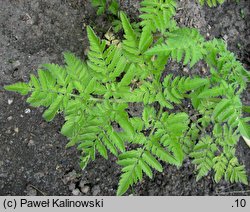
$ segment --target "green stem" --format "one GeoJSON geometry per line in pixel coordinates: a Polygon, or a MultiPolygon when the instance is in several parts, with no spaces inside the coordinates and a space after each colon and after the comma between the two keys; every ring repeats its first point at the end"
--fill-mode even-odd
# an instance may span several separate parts
{"type": "MultiPolygon", "coordinates": [[[[103,101],[107,100],[111,102],[120,103],[128,103],[128,101],[124,101],[120,99],[106,99],[93,97],[89,97],[91,98],[87,99],[87,101],[104,102],[103,101]]],[[[50,93],[54,93],[58,94],[71,96],[71,97],[83,99],[84,97],[74,94],[62,93],[64,92],[49,90],[39,90],[42,92],[50,93]]],[[[36,90],[32,88],[30,91],[32,91],[30,92],[36,91],[36,90]]]]}

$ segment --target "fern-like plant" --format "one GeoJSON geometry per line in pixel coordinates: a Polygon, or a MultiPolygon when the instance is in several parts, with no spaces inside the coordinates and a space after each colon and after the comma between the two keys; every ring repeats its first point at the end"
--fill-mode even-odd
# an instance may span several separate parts
{"type": "Polygon", "coordinates": [[[220,4],[222,4],[226,1],[224,0],[198,0],[198,2],[202,5],[206,4],[210,7],[212,7],[216,6],[220,4]]]}
{"type": "Polygon", "coordinates": [[[60,131],[69,139],[68,147],[76,145],[81,153],[80,165],[82,169],[99,154],[107,160],[109,153],[118,158],[117,163],[123,168],[117,192],[118,196],[124,194],[130,186],[142,180],[143,176],[153,177],[153,169],[163,172],[163,162],[180,167],[186,158],[191,158],[196,167],[198,180],[212,171],[216,183],[223,179],[232,183],[237,182],[247,183],[247,174],[243,166],[235,156],[235,149],[240,136],[250,140],[249,118],[243,117],[243,106],[241,100],[242,92],[246,89],[249,78],[249,74],[231,52],[228,51],[224,42],[219,40],[206,41],[196,29],[178,27],[173,18],[176,7],[176,0],[156,0],[152,1],[142,0],[140,28],[134,29],[125,13],[121,12],[120,16],[124,33],[124,38],[119,45],[109,44],[97,36],[90,26],[86,28],[90,44],[87,61],[82,61],[69,52],[64,54],[65,60],[65,65],[45,64],[38,71],[36,76],[32,74],[29,83],[20,82],[4,87],[8,90],[18,92],[23,95],[31,94],[27,100],[34,107],[42,106],[46,108],[43,116],[47,121],[51,121],[59,111],[64,114],[65,122],[60,131]],[[207,77],[192,76],[188,77],[178,76],[165,70],[165,66],[170,59],[190,67],[195,66],[200,59],[208,64],[210,73],[207,77]],[[140,116],[132,116],[128,111],[130,103],[143,103],[143,109],[140,116]],[[192,105],[192,113],[183,107],[184,101],[190,101],[192,105]]]}
{"type": "Polygon", "coordinates": [[[106,13],[107,15],[108,13],[108,18],[111,23],[112,21],[112,26],[115,32],[117,32],[121,30],[122,29],[121,22],[119,18],[119,4],[117,0],[90,0],[91,3],[93,7],[95,7],[97,11],[97,15],[102,15],[106,13]]]}
{"type": "Polygon", "coordinates": [[[97,8],[97,14],[99,15],[103,14],[106,10],[107,11],[114,15],[117,15],[119,7],[118,1],[116,0],[91,0],[91,2],[92,6],[97,8]]]}

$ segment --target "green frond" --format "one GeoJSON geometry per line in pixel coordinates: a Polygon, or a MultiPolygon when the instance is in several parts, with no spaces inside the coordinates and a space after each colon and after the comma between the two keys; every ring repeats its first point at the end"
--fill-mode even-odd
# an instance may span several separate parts
{"type": "MultiPolygon", "coordinates": [[[[154,135],[163,146],[166,150],[166,156],[164,156],[168,161],[166,162],[180,166],[182,163],[184,158],[184,154],[183,150],[181,146],[181,139],[185,137],[185,134],[188,128],[189,121],[188,116],[186,113],[180,113],[167,115],[169,114],[165,112],[162,116],[160,120],[156,122],[155,126],[157,130],[156,131],[154,135]]],[[[159,156],[160,159],[163,156],[159,156]]]]}
{"type": "Polygon", "coordinates": [[[139,46],[138,46],[141,53],[144,53],[149,48],[153,41],[153,35],[152,35],[150,27],[144,27],[142,31],[141,36],[139,42],[139,46]]]}
{"type": "Polygon", "coordinates": [[[184,153],[182,148],[181,145],[180,139],[179,139],[175,137],[171,137],[171,136],[166,134],[166,135],[163,136],[160,141],[164,146],[165,147],[166,147],[168,151],[172,153],[172,157],[176,160],[174,161],[167,161],[168,163],[173,164],[179,167],[180,166],[182,165],[184,158],[184,153]]]}
{"type": "Polygon", "coordinates": [[[222,4],[226,1],[224,0],[198,0],[199,3],[203,6],[205,4],[206,4],[210,7],[214,7],[218,5],[222,4]]]}
{"type": "MultiPolygon", "coordinates": [[[[159,101],[157,94],[157,90],[156,86],[149,82],[145,81],[143,81],[143,84],[139,87],[130,92],[123,96],[123,99],[127,101],[128,102],[142,102],[146,105],[150,104],[156,101],[159,101]]],[[[172,108],[173,107],[164,100],[164,103],[166,107],[172,108]]]]}
{"type": "Polygon", "coordinates": [[[132,139],[135,133],[135,130],[130,121],[128,115],[125,111],[116,111],[116,115],[115,119],[117,123],[121,126],[124,131],[129,134],[132,139]]]}
{"type": "Polygon", "coordinates": [[[166,133],[170,135],[175,137],[179,137],[183,135],[186,131],[188,127],[189,121],[189,116],[185,113],[184,112],[173,114],[175,113],[169,114],[166,111],[162,116],[160,120],[156,125],[158,129],[162,129],[162,126],[166,131],[166,133]]]}
{"type": "Polygon", "coordinates": [[[176,27],[175,21],[171,18],[175,15],[176,11],[176,1],[172,0],[163,0],[165,1],[159,0],[144,0],[140,3],[141,5],[140,11],[141,13],[140,18],[142,19],[141,23],[140,23],[142,27],[150,27],[151,32],[156,32],[156,30],[160,31],[163,34],[167,29],[171,30],[176,27]]]}
{"type": "Polygon", "coordinates": [[[231,126],[229,126],[226,124],[222,125],[221,123],[217,123],[214,125],[213,134],[214,138],[216,139],[216,143],[223,147],[228,146],[235,146],[239,140],[240,136],[239,131],[231,126]]]}
{"type": "Polygon", "coordinates": [[[104,13],[106,8],[106,0],[91,0],[91,4],[94,5],[92,6],[97,8],[97,14],[100,15],[104,13]]]}
{"type": "MultiPolygon", "coordinates": [[[[140,180],[142,173],[141,173],[143,169],[142,168],[141,163],[138,162],[141,160],[142,149],[136,149],[138,150],[134,150],[126,152],[120,156],[119,157],[118,164],[124,167],[123,170],[122,168],[123,173],[120,178],[119,185],[117,192],[117,195],[121,195],[125,193],[131,185],[138,182],[140,180]]],[[[149,176],[152,176],[152,173],[150,168],[144,161],[143,165],[146,167],[143,168],[147,171],[145,172],[151,175],[149,176]]]]}
{"type": "MultiPolygon", "coordinates": [[[[98,38],[90,27],[89,26],[87,30],[88,32],[88,36],[90,43],[90,50],[88,53],[88,59],[89,59],[87,63],[92,72],[93,72],[92,75],[95,75],[96,78],[100,80],[104,83],[111,81],[115,81],[116,78],[120,76],[123,72],[126,72],[128,68],[127,65],[127,61],[125,57],[124,57],[122,53],[122,49],[120,47],[113,45],[111,45],[107,48],[105,41],[102,41],[98,38]]],[[[127,74],[123,77],[128,76],[127,74]]]]}
{"type": "Polygon", "coordinates": [[[84,170],[89,162],[90,158],[90,155],[86,155],[88,156],[82,156],[80,159],[80,166],[82,170],[84,170]]]}
{"type": "Polygon", "coordinates": [[[145,105],[143,110],[142,117],[143,120],[146,128],[149,128],[152,123],[156,118],[156,112],[154,108],[154,107],[147,105],[145,105]]]}
{"type": "Polygon", "coordinates": [[[68,75],[69,75],[71,79],[74,79],[73,83],[79,92],[83,92],[85,86],[90,79],[91,78],[90,75],[88,68],[85,62],[84,62],[73,54],[69,52],[65,52],[64,54],[64,58],[66,63],[66,71],[68,75]]]}
{"type": "MultiPolygon", "coordinates": [[[[70,73],[69,66],[64,67],[53,64],[45,64],[43,66],[44,70],[40,69],[38,71],[38,77],[31,75],[29,84],[25,85],[21,84],[18,86],[22,85],[21,92],[26,95],[28,88],[31,93],[30,97],[27,100],[33,107],[44,106],[49,108],[44,112],[43,116],[47,121],[51,121],[58,112],[58,111],[63,110],[67,107],[68,102],[73,96],[73,89],[79,89],[79,91],[83,91],[84,87],[81,85],[81,89],[76,85],[81,84],[81,79],[83,83],[86,82],[87,72],[85,72],[86,75],[82,78],[84,71],[83,69],[77,72],[73,75],[69,74],[70,73]],[[74,82],[80,82],[77,84],[74,82]]],[[[68,55],[68,63],[70,62],[69,57],[73,60],[73,55],[68,55]]],[[[8,89],[12,89],[17,88],[12,86],[8,89]]]]}
{"type": "MultiPolygon", "coordinates": [[[[98,37],[91,27],[87,26],[87,34],[90,45],[86,61],[82,61],[73,54],[68,52],[64,53],[65,65],[45,64],[38,70],[36,75],[31,74],[29,83],[21,82],[5,86],[6,90],[18,92],[23,95],[30,94],[26,102],[35,107],[41,106],[45,108],[43,116],[47,121],[51,121],[59,113],[64,114],[65,120],[60,132],[68,138],[67,147],[76,146],[81,153],[79,166],[83,169],[99,155],[107,160],[110,153],[119,158],[117,164],[123,166],[117,194],[122,195],[134,184],[141,181],[145,175],[152,179],[154,170],[163,171],[163,162],[180,167],[186,158],[192,158],[197,171],[197,181],[212,171],[216,183],[223,179],[232,183],[239,182],[247,184],[247,174],[245,168],[236,157],[236,146],[241,136],[246,140],[250,139],[250,118],[244,116],[243,112],[249,112],[248,106],[243,105],[241,100],[242,94],[246,89],[250,80],[250,74],[228,49],[224,41],[216,39],[207,42],[196,29],[178,28],[173,17],[176,11],[176,0],[143,0],[140,17],[141,21],[137,23],[131,23],[124,12],[120,12],[120,20],[116,20],[117,28],[123,27],[124,37],[118,46],[107,40],[103,40],[98,37]],[[169,60],[180,62],[185,66],[193,66],[201,60],[208,65],[208,72],[206,77],[190,76],[178,76],[166,72],[166,66],[169,60]],[[140,109],[136,112],[130,109],[135,105],[140,109]]],[[[107,11],[118,17],[118,2],[114,0],[92,0],[92,4],[98,7],[97,14],[107,11]]],[[[200,3],[214,6],[223,2],[223,0],[199,0],[200,3]]]]}
{"type": "Polygon", "coordinates": [[[117,0],[111,0],[111,2],[108,8],[108,12],[109,11],[114,15],[118,15],[119,5],[117,0]]]}
{"type": "Polygon", "coordinates": [[[239,120],[241,116],[241,112],[242,106],[241,102],[238,96],[236,96],[232,99],[223,99],[215,106],[213,114],[214,119],[220,123],[224,122],[228,122],[228,123],[231,127],[235,127],[239,125],[239,120]]]}
{"type": "Polygon", "coordinates": [[[223,153],[222,155],[218,156],[213,159],[213,164],[214,162],[213,168],[215,172],[215,174],[214,178],[216,183],[217,183],[223,178],[228,164],[228,160],[227,159],[224,155],[223,153]]]}
{"type": "Polygon", "coordinates": [[[128,67],[128,68],[127,72],[126,72],[121,80],[118,84],[119,87],[126,86],[130,85],[132,80],[133,80],[137,73],[136,73],[138,69],[133,63],[128,67]]]}
{"type": "Polygon", "coordinates": [[[155,169],[161,172],[162,172],[163,169],[160,163],[153,157],[151,153],[143,149],[138,148],[140,149],[133,150],[126,152],[119,156],[119,159],[117,163],[122,166],[123,166],[122,171],[123,173],[120,178],[119,185],[117,192],[117,195],[121,195],[125,193],[131,185],[132,185],[142,180],[143,174],[144,173],[151,178],[153,174],[152,173],[151,168],[155,169]]]}
{"type": "Polygon", "coordinates": [[[104,50],[106,46],[106,45],[105,41],[101,41],[97,36],[93,30],[89,25],[87,28],[87,35],[89,40],[90,46],[90,50],[99,54],[100,56],[101,54],[104,50]]]}
{"type": "Polygon", "coordinates": [[[170,164],[175,165],[179,165],[179,161],[175,158],[168,149],[166,149],[158,140],[160,139],[156,136],[152,136],[149,140],[147,146],[147,148],[150,152],[161,160],[170,164]]]}
{"type": "Polygon", "coordinates": [[[69,53],[65,53],[66,66],[61,66],[54,64],[44,64],[42,69],[38,69],[38,77],[32,74],[30,78],[30,82],[27,84],[23,83],[19,83],[12,85],[6,87],[6,89],[12,90],[16,90],[18,89],[21,94],[26,94],[31,91],[30,97],[26,101],[35,107],[44,106],[48,108],[44,113],[43,116],[47,121],[51,121],[58,112],[66,109],[68,104],[74,97],[73,93],[75,89],[82,93],[82,97],[87,99],[91,97],[89,95],[93,90],[93,86],[88,73],[86,65],[73,55],[69,53]]]}
{"type": "Polygon", "coordinates": [[[11,85],[4,86],[5,89],[9,91],[12,91],[20,93],[22,95],[27,95],[31,90],[30,86],[26,83],[19,82],[11,85]]]}
{"type": "Polygon", "coordinates": [[[226,44],[222,40],[214,39],[214,40],[206,42],[204,46],[207,52],[205,59],[208,64],[211,68],[210,71],[212,75],[212,79],[216,84],[216,82],[220,82],[221,80],[222,79],[233,85],[234,89],[239,93],[241,93],[246,87],[247,82],[249,82],[249,73],[236,58],[234,54],[227,50],[227,48],[226,44]]]}
{"type": "Polygon", "coordinates": [[[132,127],[133,125],[134,130],[139,133],[140,132],[144,129],[144,122],[142,118],[140,117],[133,117],[128,119],[130,120],[132,127]]]}
{"type": "Polygon", "coordinates": [[[192,123],[189,129],[184,137],[180,139],[181,147],[185,157],[189,156],[190,153],[193,152],[194,147],[196,142],[199,137],[199,130],[195,123],[192,123]]]}
{"type": "Polygon", "coordinates": [[[209,171],[213,168],[214,164],[213,158],[214,160],[215,156],[215,152],[216,152],[218,148],[211,137],[207,136],[205,137],[203,137],[195,146],[192,153],[189,155],[193,158],[193,162],[196,166],[197,172],[198,170],[197,176],[197,180],[201,179],[202,177],[207,175],[209,171]]]}
{"type": "Polygon", "coordinates": [[[82,152],[84,158],[89,156],[94,161],[97,150],[101,156],[102,156],[106,159],[108,158],[107,149],[113,154],[117,156],[119,149],[122,153],[125,149],[124,142],[123,142],[119,133],[115,131],[113,127],[110,126],[110,121],[103,113],[103,116],[93,117],[90,116],[86,117],[83,114],[75,116],[71,115],[66,117],[66,121],[62,128],[61,132],[70,139],[69,143],[66,145],[69,147],[76,145],[78,146],[78,150],[82,152]]]}
{"type": "Polygon", "coordinates": [[[245,119],[241,119],[240,118],[239,123],[238,127],[239,125],[239,130],[242,136],[243,136],[248,139],[250,139],[250,125],[243,120],[245,119]]]}
{"type": "Polygon", "coordinates": [[[118,132],[117,132],[112,128],[114,127],[108,127],[107,133],[108,133],[110,139],[119,151],[124,152],[125,150],[125,146],[124,142],[118,132]]]}
{"type": "Polygon", "coordinates": [[[53,102],[45,112],[44,111],[43,118],[47,121],[51,121],[55,116],[58,112],[60,108],[61,104],[61,103],[63,100],[64,96],[62,95],[58,95],[54,101],[53,99],[53,102]]]}
{"type": "MultiPolygon", "coordinates": [[[[38,69],[38,74],[41,84],[41,86],[45,89],[47,88],[45,87],[42,86],[46,86],[46,80],[50,82],[47,85],[52,87],[53,85],[52,83],[54,80],[55,79],[58,85],[63,86],[64,86],[68,83],[68,79],[66,79],[67,75],[67,72],[65,68],[56,64],[44,64],[43,67],[46,70],[44,71],[39,71],[38,69]],[[47,74],[45,71],[48,71],[47,74]]],[[[48,88],[50,87],[46,87],[48,88]]]]}
{"type": "Polygon", "coordinates": [[[227,168],[225,174],[225,180],[231,182],[231,183],[240,182],[247,185],[248,183],[246,171],[244,166],[239,164],[238,161],[236,157],[235,157],[230,160],[227,168]]]}
{"type": "Polygon", "coordinates": [[[104,52],[106,48],[106,43],[105,41],[101,41],[90,27],[87,27],[87,33],[90,45],[90,49],[88,53],[88,59],[89,57],[88,65],[93,71],[100,72],[104,72],[103,75],[107,73],[104,52]]]}
{"type": "Polygon", "coordinates": [[[114,15],[117,15],[119,7],[118,1],[116,0],[91,0],[91,2],[92,6],[97,8],[97,15],[101,15],[105,13],[106,12],[108,12],[114,15]]]}
{"type": "Polygon", "coordinates": [[[158,101],[161,106],[171,109],[175,108],[174,107],[168,100],[164,98],[164,96],[162,92],[159,92],[156,96],[156,100],[158,101]]]}
{"type": "Polygon", "coordinates": [[[122,47],[125,53],[128,60],[136,62],[140,61],[138,57],[140,53],[139,48],[139,40],[136,33],[132,27],[128,18],[127,17],[124,12],[120,12],[120,16],[124,32],[124,38],[125,38],[122,43],[122,47]]]}
{"type": "Polygon", "coordinates": [[[202,92],[198,95],[198,98],[206,98],[213,97],[224,96],[227,92],[227,87],[226,87],[222,85],[218,86],[215,86],[210,89],[207,89],[202,92]]]}
{"type": "Polygon", "coordinates": [[[171,57],[179,62],[183,59],[183,64],[186,65],[189,63],[191,67],[197,63],[197,62],[203,58],[203,54],[205,53],[205,50],[203,46],[204,40],[204,39],[196,29],[184,28],[179,28],[179,29],[166,33],[167,39],[165,44],[156,45],[144,53],[147,55],[171,55],[171,57]]]}
{"type": "Polygon", "coordinates": [[[170,74],[165,77],[163,82],[164,90],[164,98],[169,101],[174,103],[179,104],[181,103],[181,100],[185,98],[185,94],[190,91],[193,91],[202,87],[209,84],[209,80],[207,79],[198,78],[182,77],[177,76],[174,79],[172,74],[170,74]]]}

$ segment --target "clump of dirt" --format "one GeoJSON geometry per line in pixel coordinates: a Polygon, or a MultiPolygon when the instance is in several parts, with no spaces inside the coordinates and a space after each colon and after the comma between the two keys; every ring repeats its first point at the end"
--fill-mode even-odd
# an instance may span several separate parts
{"type": "MultiPolygon", "coordinates": [[[[43,108],[33,108],[24,102],[26,98],[3,90],[3,85],[21,81],[27,81],[30,73],[35,73],[40,64],[51,62],[62,64],[62,52],[71,51],[80,57],[84,57],[84,51],[88,44],[85,28],[89,24],[102,35],[110,28],[106,15],[97,17],[96,13],[87,0],[28,0],[24,1],[2,0],[0,10],[0,70],[0,140],[1,144],[0,151],[0,195],[115,195],[120,173],[120,168],[115,162],[115,158],[111,156],[107,161],[98,157],[96,161],[91,163],[85,170],[81,171],[78,164],[80,155],[75,148],[65,149],[67,139],[60,134],[60,129],[63,123],[63,119],[60,115],[50,123],[46,123],[42,118],[43,108]]],[[[245,66],[249,68],[249,4],[247,0],[242,0],[238,3],[231,1],[213,9],[202,7],[193,0],[187,1],[179,0],[179,7],[176,17],[179,24],[199,28],[204,36],[208,39],[218,37],[226,40],[230,49],[235,53],[245,66]]],[[[193,166],[188,159],[180,169],[170,165],[164,165],[164,173],[156,173],[153,180],[145,178],[142,183],[135,186],[126,194],[143,195],[248,195],[249,186],[243,186],[239,184],[230,184],[223,182],[216,184],[210,175],[196,182],[193,166]]],[[[123,0],[120,7],[130,15],[132,22],[138,14],[139,0],[123,0]]],[[[240,141],[237,152],[240,159],[245,165],[250,177],[250,151],[244,142],[240,141]]],[[[249,92],[242,97],[245,103],[249,103],[249,92]]],[[[202,75],[202,63],[197,73],[202,75]]],[[[179,66],[175,67],[170,64],[171,68],[179,68],[179,66]]],[[[135,114],[139,110],[135,109],[135,114]]]]}

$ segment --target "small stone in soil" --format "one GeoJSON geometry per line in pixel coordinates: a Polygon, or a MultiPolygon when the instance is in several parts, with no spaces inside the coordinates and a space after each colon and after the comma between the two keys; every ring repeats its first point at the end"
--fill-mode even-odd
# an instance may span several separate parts
{"type": "Polygon", "coordinates": [[[8,104],[11,105],[13,103],[13,99],[8,99],[8,104]]]}
{"type": "Polygon", "coordinates": [[[29,140],[28,145],[29,147],[34,145],[36,143],[32,140],[29,140]]]}
{"type": "Polygon", "coordinates": [[[226,35],[224,35],[223,38],[226,42],[228,40],[228,36],[226,35]]]}
{"type": "Polygon", "coordinates": [[[9,129],[7,129],[6,132],[6,134],[11,134],[11,130],[9,129]]]}
{"type": "Polygon", "coordinates": [[[72,192],[73,195],[75,196],[79,196],[81,192],[80,191],[79,189],[74,189],[72,192]]]}
{"type": "Polygon", "coordinates": [[[188,73],[189,72],[188,68],[184,67],[183,70],[184,72],[188,73]]]}
{"type": "Polygon", "coordinates": [[[45,173],[43,172],[38,172],[34,174],[34,177],[37,179],[35,180],[40,180],[43,176],[44,178],[45,173]]]}
{"type": "Polygon", "coordinates": [[[81,192],[85,194],[87,194],[89,192],[90,188],[89,186],[85,186],[81,188],[81,192]]]}
{"type": "Polygon", "coordinates": [[[24,114],[28,114],[32,111],[28,108],[27,109],[26,108],[24,112],[26,113],[24,114]]]}
{"type": "Polygon", "coordinates": [[[10,121],[14,118],[11,116],[10,116],[6,119],[9,121],[10,121]]]}
{"type": "Polygon", "coordinates": [[[21,64],[19,60],[15,61],[14,60],[13,64],[12,64],[14,69],[20,66],[21,64]]]}
{"type": "Polygon", "coordinates": [[[75,189],[75,184],[73,183],[72,182],[69,186],[69,190],[72,191],[75,189]]]}
{"type": "Polygon", "coordinates": [[[85,180],[81,180],[79,184],[79,187],[83,188],[85,186],[86,182],[85,180]]]}
{"type": "Polygon", "coordinates": [[[37,191],[33,188],[31,186],[27,186],[27,195],[30,196],[36,196],[37,195],[37,191]]]}
{"type": "Polygon", "coordinates": [[[78,176],[75,170],[72,171],[67,174],[66,174],[62,180],[64,184],[67,184],[68,182],[76,180],[76,179],[78,176]]]}
{"type": "Polygon", "coordinates": [[[92,192],[93,196],[95,196],[100,193],[101,190],[99,185],[97,185],[92,188],[92,192]]]}

